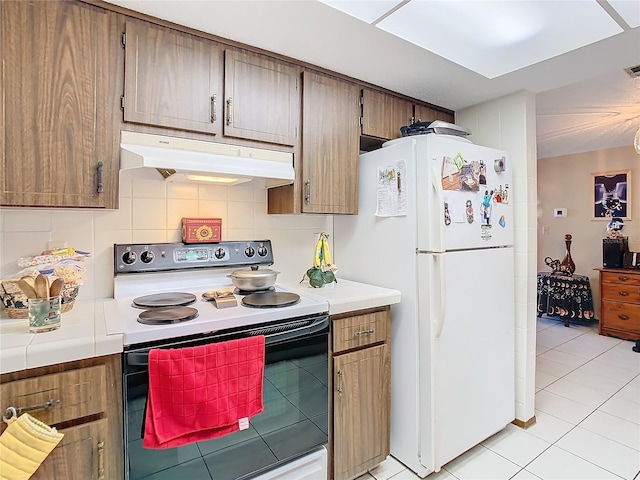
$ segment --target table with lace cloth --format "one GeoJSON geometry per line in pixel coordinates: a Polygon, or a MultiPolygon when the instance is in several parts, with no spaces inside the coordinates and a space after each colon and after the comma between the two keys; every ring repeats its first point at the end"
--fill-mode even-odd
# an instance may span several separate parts
{"type": "Polygon", "coordinates": [[[572,320],[592,320],[594,316],[594,311],[592,294],[589,277],[581,275],[569,275],[557,272],[539,272],[537,278],[537,312],[538,318],[544,314],[558,316],[563,320],[567,328],[572,320]]]}

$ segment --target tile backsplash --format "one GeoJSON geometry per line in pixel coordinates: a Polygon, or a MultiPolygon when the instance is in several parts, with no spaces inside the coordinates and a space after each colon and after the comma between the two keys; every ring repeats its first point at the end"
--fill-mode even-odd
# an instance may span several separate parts
{"type": "Polygon", "coordinates": [[[181,238],[181,217],[214,217],[222,219],[222,240],[249,240],[270,239],[273,245],[275,262],[272,268],[281,271],[278,282],[297,282],[311,265],[315,243],[320,232],[332,233],[332,215],[266,215],[267,189],[248,186],[215,186],[192,183],[171,183],[134,171],[120,172],[120,208],[116,210],[27,208],[0,208],[0,278],[11,278],[19,272],[18,258],[37,254],[53,246],[65,245],[92,253],[87,262],[87,282],[80,288],[79,299],[107,298],[113,296],[113,243],[144,243],[179,242],[181,238]]]}

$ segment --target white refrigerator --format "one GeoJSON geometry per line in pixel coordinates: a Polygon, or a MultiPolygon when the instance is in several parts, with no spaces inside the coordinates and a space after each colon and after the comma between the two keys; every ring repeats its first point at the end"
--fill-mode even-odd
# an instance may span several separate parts
{"type": "Polygon", "coordinates": [[[514,278],[512,166],[505,152],[475,145],[465,138],[446,135],[427,134],[401,138],[385,143],[381,149],[359,155],[359,203],[358,216],[334,216],[334,253],[338,279],[343,278],[400,290],[402,302],[392,307],[391,357],[391,454],[421,477],[440,470],[445,464],[502,429],[514,419],[514,278]]]}

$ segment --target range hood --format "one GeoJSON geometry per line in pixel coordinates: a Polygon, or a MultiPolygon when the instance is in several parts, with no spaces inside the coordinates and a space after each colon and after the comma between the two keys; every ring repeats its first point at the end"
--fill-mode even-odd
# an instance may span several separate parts
{"type": "Polygon", "coordinates": [[[228,185],[234,185],[248,182],[268,188],[291,184],[294,180],[293,157],[291,153],[219,143],[126,131],[121,131],[120,160],[120,170],[139,169],[152,170],[167,181],[192,181],[228,185]]]}

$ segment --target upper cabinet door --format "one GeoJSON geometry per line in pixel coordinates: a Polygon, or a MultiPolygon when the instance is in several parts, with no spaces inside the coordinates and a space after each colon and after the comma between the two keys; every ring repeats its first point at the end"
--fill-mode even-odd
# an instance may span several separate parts
{"type": "Polygon", "coordinates": [[[400,127],[408,125],[412,123],[413,115],[413,103],[403,99],[386,93],[365,88],[362,92],[362,115],[363,117],[362,134],[365,135],[389,140],[401,137],[400,127]]]}
{"type": "Polygon", "coordinates": [[[302,213],[356,214],[358,203],[359,109],[359,89],[357,85],[332,77],[312,72],[304,72],[303,83],[303,129],[302,140],[303,196],[302,213]]]}
{"type": "Polygon", "coordinates": [[[433,121],[438,120],[444,121],[450,123],[454,123],[454,117],[453,113],[447,113],[427,105],[419,104],[415,104],[415,122],[429,122],[433,121]]]}
{"type": "Polygon", "coordinates": [[[291,146],[296,145],[296,141],[300,112],[300,97],[298,87],[300,68],[265,56],[231,49],[226,49],[225,54],[225,69],[224,76],[225,102],[224,135],[227,136],[291,146]]]}
{"type": "Polygon", "coordinates": [[[55,2],[22,1],[18,2],[0,2],[0,48],[2,52],[0,93],[3,108],[0,117],[2,132],[0,168],[0,204],[23,206],[92,207],[116,208],[118,196],[118,158],[114,146],[117,140],[110,124],[105,121],[105,108],[115,100],[107,95],[108,69],[110,53],[118,48],[116,23],[111,27],[112,13],[78,2],[55,2]]]}
{"type": "Polygon", "coordinates": [[[126,24],[126,37],[124,121],[213,134],[221,134],[222,112],[221,104],[222,64],[222,50],[215,42],[148,23],[130,20],[126,24]]]}

